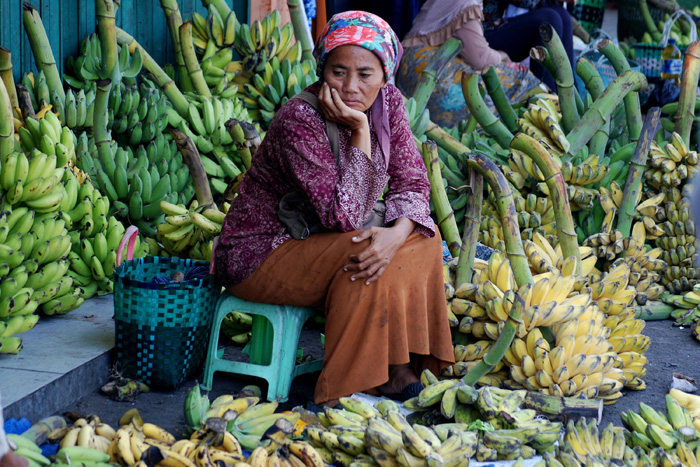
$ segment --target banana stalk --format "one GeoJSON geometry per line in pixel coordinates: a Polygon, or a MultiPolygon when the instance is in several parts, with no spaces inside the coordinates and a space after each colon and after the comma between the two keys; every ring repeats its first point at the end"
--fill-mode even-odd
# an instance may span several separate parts
{"type": "Polygon", "coordinates": [[[198,202],[200,206],[205,205],[213,205],[213,198],[207,176],[202,164],[200,156],[196,146],[192,140],[184,133],[175,129],[171,129],[170,131],[182,155],[185,162],[189,169],[198,202]]]}
{"type": "Polygon", "coordinates": [[[573,34],[579,37],[586,44],[590,43],[591,39],[590,35],[586,29],[582,26],[580,22],[578,21],[572,15],[571,20],[572,20],[573,34]]]}
{"type": "Polygon", "coordinates": [[[634,318],[646,321],[661,320],[665,320],[670,318],[671,313],[674,309],[673,305],[668,305],[661,302],[647,302],[653,304],[648,304],[644,306],[637,306],[633,307],[636,313],[634,318]]]}
{"type": "Polygon", "coordinates": [[[457,38],[453,37],[445,41],[435,52],[421,74],[413,96],[416,102],[416,115],[422,114],[436,85],[439,76],[446,64],[461,52],[463,45],[462,41],[457,38]]]}
{"type": "Polygon", "coordinates": [[[118,86],[121,80],[121,77],[118,60],[118,50],[115,31],[116,25],[115,20],[115,16],[118,3],[111,0],[95,0],[95,8],[101,47],[102,64],[102,77],[110,79],[112,84],[118,86]]]}
{"type": "Polygon", "coordinates": [[[562,158],[563,161],[569,160],[583,148],[597,129],[608,121],[612,112],[629,92],[638,91],[646,87],[647,83],[645,76],[640,73],[631,70],[625,72],[619,76],[608,86],[603,94],[587,109],[585,113],[573,129],[566,136],[570,144],[569,152],[566,158],[562,158]]]}
{"type": "Polygon", "coordinates": [[[444,187],[439,164],[439,159],[436,142],[428,140],[422,144],[422,154],[424,162],[426,166],[431,187],[431,198],[433,202],[438,221],[438,225],[452,255],[456,256],[460,253],[461,242],[459,234],[459,230],[454,217],[454,212],[452,209],[444,187]]]}
{"type": "Polygon", "coordinates": [[[599,423],[603,413],[603,399],[582,399],[570,397],[563,397],[545,394],[541,392],[527,391],[523,404],[523,408],[535,410],[539,414],[560,419],[578,418],[582,417],[595,419],[599,423]]]}
{"type": "Polygon", "coordinates": [[[512,187],[496,164],[486,156],[476,153],[466,161],[468,166],[482,175],[495,195],[495,205],[501,221],[506,249],[506,253],[510,261],[516,282],[518,287],[534,282],[526,255],[524,251],[517,218],[517,214],[513,194],[512,187]]]}
{"type": "Polygon", "coordinates": [[[37,120],[29,92],[24,85],[20,84],[16,84],[18,104],[23,118],[26,119],[30,117],[37,120]]]}
{"type": "Polygon", "coordinates": [[[442,128],[430,120],[425,133],[427,137],[435,142],[438,146],[454,156],[460,156],[463,154],[472,152],[471,150],[453,137],[442,128]]]}
{"type": "MultiPolygon", "coordinates": [[[[605,85],[595,65],[588,58],[582,57],[577,62],[577,73],[581,78],[594,101],[605,91],[605,85]]],[[[609,121],[596,130],[589,143],[589,153],[603,155],[609,139],[610,121],[609,121]]]]}
{"type": "Polygon", "coordinates": [[[131,54],[138,48],[142,54],[144,68],[152,75],[156,83],[166,95],[179,115],[184,118],[188,118],[188,102],[175,83],[159,65],[133,37],[121,29],[117,27],[117,40],[119,44],[126,44],[131,54]]]}
{"type": "Polygon", "coordinates": [[[686,145],[690,147],[690,137],[691,129],[694,118],[694,110],[697,91],[697,85],[700,72],[700,41],[695,41],[686,48],[683,64],[678,110],[675,116],[675,130],[683,139],[686,145]]]}
{"type": "Polygon", "coordinates": [[[13,76],[13,68],[11,58],[11,52],[7,49],[1,46],[0,47],[0,77],[4,83],[13,109],[19,107],[13,76]]]}
{"type": "Polygon", "coordinates": [[[102,79],[97,82],[97,90],[95,99],[93,121],[93,133],[99,156],[103,160],[112,159],[113,155],[111,149],[111,136],[107,129],[109,100],[110,90],[112,84],[110,79],[102,79]]]}
{"type": "Polygon", "coordinates": [[[481,222],[481,208],[483,204],[483,176],[472,168],[469,168],[471,179],[470,188],[470,195],[465,215],[465,225],[462,237],[462,242],[457,265],[456,280],[457,285],[471,282],[473,273],[473,266],[479,234],[481,222]]]}
{"type": "Polygon", "coordinates": [[[0,159],[4,159],[5,156],[13,152],[15,143],[14,132],[13,115],[10,97],[4,84],[3,80],[0,80],[0,159]]]}
{"type": "MultiPolygon", "coordinates": [[[[638,92],[630,92],[623,100],[625,108],[627,122],[627,126],[630,142],[634,142],[638,141],[642,130],[642,117],[640,100],[638,92]]],[[[603,39],[598,44],[598,49],[608,60],[613,67],[616,73],[620,75],[626,71],[630,70],[629,62],[618,47],[611,41],[607,39],[603,39]]]]}
{"type": "Polygon", "coordinates": [[[487,106],[479,90],[478,81],[479,75],[464,72],[462,78],[462,88],[464,97],[470,113],[474,116],[486,133],[492,135],[498,142],[504,148],[508,146],[513,138],[513,134],[506,127],[501,120],[494,115],[487,106]]]}
{"type": "Polygon", "coordinates": [[[304,5],[302,0],[287,0],[288,7],[294,31],[294,35],[296,40],[301,42],[302,54],[302,59],[313,59],[313,41],[309,27],[305,10],[304,5]]]}
{"type": "MultiPolygon", "coordinates": [[[[546,48],[541,46],[538,46],[531,48],[530,55],[531,59],[537,60],[542,64],[552,77],[556,77],[558,72],[556,63],[552,60],[551,56],[546,48]]],[[[578,115],[584,111],[584,104],[578,92],[573,92],[577,113],[578,115]]]]}
{"type": "Polygon", "coordinates": [[[56,92],[63,102],[65,99],[65,94],[62,83],[62,80],[57,68],[55,59],[44,27],[38,12],[30,3],[24,1],[23,6],[23,22],[32,50],[35,60],[38,69],[44,72],[48,86],[51,92],[56,92]]]}
{"type": "Polygon", "coordinates": [[[555,66],[555,73],[553,76],[556,83],[562,115],[562,126],[565,133],[571,131],[579,120],[579,116],[576,104],[575,95],[577,92],[574,86],[574,82],[573,71],[567,55],[562,43],[553,27],[547,23],[542,23],[539,29],[541,38],[555,66]]]}
{"type": "Polygon", "coordinates": [[[622,234],[622,239],[630,236],[632,224],[634,219],[634,212],[639,193],[642,188],[643,175],[645,170],[647,159],[651,144],[656,134],[660,117],[660,110],[657,106],[648,111],[645,119],[640,138],[636,146],[627,178],[621,203],[616,227],[622,234]]]}
{"type": "Polygon", "coordinates": [[[175,0],[160,0],[161,6],[164,12],[171,37],[176,66],[178,73],[178,86],[185,92],[190,91],[194,91],[182,54],[179,36],[179,29],[183,22],[177,1],[175,0]]]}
{"type": "Polygon", "coordinates": [[[484,355],[482,360],[462,378],[462,382],[468,385],[473,386],[484,376],[495,368],[503,358],[513,342],[517,328],[522,322],[522,314],[525,309],[525,303],[521,296],[516,292],[513,304],[503,327],[498,338],[488,353],[484,355]]]}
{"type": "Polygon", "coordinates": [[[482,71],[482,77],[486,90],[491,97],[495,107],[509,131],[516,134],[519,130],[517,121],[518,117],[514,111],[504,91],[498,75],[493,66],[489,66],[482,71]]]}
{"type": "Polygon", "coordinates": [[[211,93],[205,80],[198,60],[197,59],[192,39],[192,23],[188,21],[180,25],[179,30],[179,36],[181,52],[188,74],[196,93],[211,99],[211,93]]]}
{"type": "Polygon", "coordinates": [[[650,34],[654,42],[660,42],[662,39],[662,33],[658,29],[651,14],[648,4],[646,0],[639,0],[639,8],[644,22],[647,30],[650,34]]]}
{"type": "Polygon", "coordinates": [[[648,3],[654,7],[667,13],[670,15],[672,14],[680,8],[681,8],[679,4],[672,0],[648,0],[648,3]]]}
{"type": "Polygon", "coordinates": [[[219,13],[222,18],[226,18],[230,12],[231,9],[225,0],[201,0],[204,7],[208,9],[208,5],[213,5],[217,9],[219,13]]]}
{"type": "Polygon", "coordinates": [[[527,154],[537,165],[544,175],[553,205],[556,222],[557,233],[562,250],[562,256],[566,258],[573,256],[577,258],[577,265],[576,274],[583,275],[582,265],[576,230],[572,216],[566,186],[561,171],[545,148],[535,139],[521,132],[513,140],[511,147],[527,154]]]}

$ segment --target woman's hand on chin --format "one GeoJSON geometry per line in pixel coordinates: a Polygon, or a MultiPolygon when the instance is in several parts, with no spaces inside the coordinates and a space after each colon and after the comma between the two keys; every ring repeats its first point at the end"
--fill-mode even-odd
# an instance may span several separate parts
{"type": "Polygon", "coordinates": [[[336,89],[332,89],[325,81],[321,87],[319,95],[319,101],[320,109],[326,119],[347,127],[353,131],[363,129],[363,127],[368,127],[367,117],[364,112],[351,108],[344,103],[336,89]]]}

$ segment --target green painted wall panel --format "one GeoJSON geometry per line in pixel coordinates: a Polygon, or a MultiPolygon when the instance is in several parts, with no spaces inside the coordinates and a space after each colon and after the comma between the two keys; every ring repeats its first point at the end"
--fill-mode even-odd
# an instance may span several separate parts
{"type": "MultiPolygon", "coordinates": [[[[68,56],[78,54],[80,42],[86,35],[95,32],[95,0],[34,0],[29,2],[39,11],[50,41],[55,58],[61,72],[68,56]]],[[[165,18],[158,0],[122,0],[116,19],[117,25],[131,34],[149,53],[161,65],[173,61],[173,50],[165,18]]],[[[22,0],[0,0],[0,45],[11,51],[15,79],[19,80],[23,72],[36,71],[33,54],[23,26],[22,13],[22,0]]],[[[195,10],[206,17],[206,9],[200,0],[178,0],[183,19],[189,19],[195,10]]],[[[247,21],[249,16],[249,2],[255,0],[226,0],[232,7],[241,22],[247,21]]]]}

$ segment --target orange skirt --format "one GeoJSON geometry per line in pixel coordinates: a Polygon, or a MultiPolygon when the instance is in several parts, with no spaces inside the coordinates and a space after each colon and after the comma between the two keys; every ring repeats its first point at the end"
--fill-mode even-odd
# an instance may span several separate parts
{"type": "Polygon", "coordinates": [[[453,362],[453,349],[444,293],[441,238],[438,234],[431,238],[413,232],[397,252],[381,277],[367,286],[363,281],[351,281],[349,272],[342,271],[350,255],[360,253],[367,245],[366,241],[358,244],[351,242],[356,232],[342,233],[318,233],[304,240],[288,240],[279,247],[243,282],[228,289],[233,295],[249,301],[311,307],[324,311],[326,316],[324,365],[315,389],[315,403],[320,403],[374,388],[388,382],[388,366],[410,363],[418,376],[424,368],[436,374],[453,362]]]}

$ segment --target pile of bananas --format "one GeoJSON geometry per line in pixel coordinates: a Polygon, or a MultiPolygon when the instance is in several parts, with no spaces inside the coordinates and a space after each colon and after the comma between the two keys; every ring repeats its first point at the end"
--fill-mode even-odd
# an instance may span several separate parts
{"type": "MultiPolygon", "coordinates": [[[[642,201],[642,193],[640,190],[635,201],[634,214],[634,218],[642,222],[646,231],[645,239],[656,239],[664,235],[663,230],[656,223],[662,211],[661,204],[664,200],[666,194],[662,193],[650,195],[646,200],[642,201]]],[[[600,207],[604,213],[603,216],[612,216],[613,218],[622,207],[622,200],[624,191],[616,181],[610,182],[610,189],[603,186],[599,186],[600,194],[600,207]]],[[[595,211],[593,215],[599,215],[595,211]]],[[[596,211],[601,212],[599,211],[596,206],[596,211]]]]}
{"type": "Polygon", "coordinates": [[[250,340],[252,335],[251,331],[252,327],[252,316],[246,313],[235,311],[226,316],[222,322],[221,327],[221,333],[230,339],[234,344],[242,346],[246,345],[250,340]]]}
{"type": "MultiPolygon", "coordinates": [[[[524,252],[528,258],[531,270],[536,274],[559,271],[566,276],[573,274],[573,268],[577,265],[570,259],[564,259],[560,244],[551,242],[550,237],[556,239],[556,236],[550,236],[546,237],[537,232],[533,235],[531,240],[528,239],[523,241],[524,252]]],[[[597,260],[591,248],[583,246],[579,248],[582,264],[583,276],[588,276],[594,273],[597,260]]],[[[575,283],[574,290],[581,290],[583,277],[577,277],[575,283]]]]}
{"type": "Polygon", "coordinates": [[[666,202],[658,212],[656,219],[664,235],[656,240],[656,246],[662,249],[660,258],[668,264],[662,275],[661,284],[672,294],[681,294],[690,290],[700,277],[700,273],[696,267],[696,253],[697,245],[695,235],[695,226],[690,213],[690,200],[677,188],[671,188],[665,191],[666,202]]]}
{"type": "MultiPolygon", "coordinates": [[[[184,256],[193,259],[211,261],[213,240],[221,231],[226,212],[222,212],[214,206],[200,206],[195,198],[189,206],[173,204],[166,201],[161,201],[160,208],[165,215],[164,222],[157,227],[157,240],[162,244],[165,251],[171,256],[184,256]]],[[[225,202],[223,206],[227,211],[227,206],[225,202]]]]}
{"type": "Polygon", "coordinates": [[[87,145],[81,143],[81,137],[77,147],[77,166],[88,174],[108,200],[109,213],[128,223],[137,225],[146,236],[155,237],[156,226],[162,222],[164,216],[160,210],[160,201],[187,202],[194,196],[194,190],[188,169],[175,143],[169,135],[158,134],[147,146],[139,146],[135,152],[130,149],[125,149],[112,142],[101,155],[91,140],[87,145]]]}
{"type": "Polygon", "coordinates": [[[255,20],[249,25],[242,23],[234,42],[234,47],[241,57],[244,70],[250,73],[255,72],[261,72],[266,62],[276,57],[281,62],[287,59],[292,63],[301,59],[301,43],[294,40],[294,30],[291,22],[281,26],[281,16],[279,10],[274,10],[261,20],[255,20]]]}
{"type": "MultiPolygon", "coordinates": [[[[102,453],[106,453],[115,435],[115,430],[109,425],[102,422],[99,416],[94,414],[76,419],[71,426],[66,426],[55,429],[47,435],[47,440],[51,443],[58,443],[61,449],[76,447],[89,448],[98,451],[102,453]]],[[[70,453],[70,448],[63,453],[70,453]]],[[[107,460],[102,462],[107,462],[109,458],[107,460]]]]}
{"type": "Polygon", "coordinates": [[[165,111],[169,104],[167,97],[155,86],[143,77],[140,84],[128,85],[123,81],[117,86],[111,86],[108,109],[108,127],[113,131],[113,137],[125,145],[136,146],[140,144],[145,145],[154,140],[155,136],[162,134],[168,124],[168,115],[165,111]]]}
{"type": "Polygon", "coordinates": [[[267,129],[276,111],[290,99],[307,87],[318,80],[316,73],[316,64],[315,60],[291,61],[286,58],[281,61],[274,57],[264,64],[262,70],[254,74],[249,83],[243,84],[245,105],[252,119],[259,122],[267,129]]]}
{"type": "MultiPolygon", "coordinates": [[[[625,435],[628,446],[634,448],[636,452],[651,457],[662,456],[679,457],[681,462],[673,465],[698,465],[696,455],[688,445],[698,439],[700,435],[693,417],[684,404],[686,394],[672,388],[671,393],[666,395],[666,414],[643,403],[639,403],[639,413],[629,410],[620,414],[623,423],[629,430],[625,435]]],[[[665,465],[653,463],[649,465],[665,465]]]]}
{"type": "Polygon", "coordinates": [[[25,459],[33,465],[38,465],[43,467],[52,464],[51,460],[44,456],[40,447],[32,440],[27,437],[12,433],[10,433],[5,436],[7,436],[7,440],[11,442],[11,446],[12,452],[25,459]]]}
{"type": "Polygon", "coordinates": [[[565,443],[561,443],[556,453],[545,453],[544,458],[545,462],[549,465],[561,462],[555,465],[580,466],[592,465],[609,466],[618,465],[633,466],[640,465],[636,462],[637,456],[626,444],[627,431],[621,427],[615,427],[611,423],[599,431],[596,421],[592,419],[588,420],[582,418],[575,421],[568,421],[563,438],[565,443]]]}
{"type": "MultiPolygon", "coordinates": [[[[417,110],[416,101],[412,96],[404,101],[406,108],[408,119],[410,123],[411,129],[415,137],[420,139],[424,134],[430,121],[430,115],[429,110],[427,107],[418,115],[417,110]]],[[[446,152],[444,154],[450,156],[446,152]]],[[[462,171],[459,168],[456,170],[462,171]]],[[[453,159],[455,157],[449,156],[453,159]]]]}
{"type": "MultiPolygon", "coordinates": [[[[62,126],[56,115],[45,107],[46,111],[37,115],[39,121],[27,116],[22,125],[16,128],[16,137],[19,141],[22,151],[27,152],[37,149],[49,156],[56,156],[56,167],[63,167],[70,161],[74,162],[76,157],[76,138],[72,131],[66,126],[62,126]]],[[[24,162],[20,160],[16,162],[10,160],[11,168],[23,170],[22,166],[24,162]],[[18,163],[21,167],[14,167],[18,163]]],[[[19,176],[24,175],[20,171],[19,176]]],[[[7,178],[11,175],[7,173],[7,178]]]]}
{"type": "Polygon", "coordinates": [[[522,132],[537,140],[555,157],[559,157],[568,152],[570,145],[559,123],[561,116],[557,109],[554,101],[549,99],[540,98],[535,100],[535,102],[530,104],[518,120],[518,124],[522,132]]]}
{"type": "MultiPolygon", "coordinates": [[[[556,224],[553,206],[548,197],[541,197],[531,192],[524,197],[519,191],[514,191],[514,198],[522,240],[531,240],[538,235],[545,238],[550,245],[558,246],[558,238],[556,234],[556,224]]],[[[482,208],[481,226],[478,240],[483,244],[505,252],[505,246],[500,218],[495,207],[495,201],[493,191],[488,188],[488,195],[482,208]]]]}
{"type": "Polygon", "coordinates": [[[696,151],[691,151],[685,144],[681,136],[677,133],[673,132],[670,136],[670,142],[666,143],[663,148],[655,142],[651,143],[650,151],[644,176],[648,186],[660,192],[663,187],[681,187],[698,172],[698,163],[699,159],[696,151]]]}
{"type": "Polygon", "coordinates": [[[234,157],[235,151],[234,140],[223,124],[232,119],[247,120],[249,116],[241,100],[236,98],[220,98],[214,97],[210,99],[202,96],[191,97],[188,109],[188,118],[182,118],[173,110],[169,111],[170,124],[177,128],[188,136],[195,144],[198,150],[213,193],[217,195],[223,194],[230,179],[234,178],[245,170],[245,166],[234,157]]]}
{"type": "MultiPolygon", "coordinates": [[[[81,43],[79,54],[76,58],[69,56],[66,63],[67,71],[63,75],[64,81],[71,87],[78,90],[82,89],[87,92],[93,88],[95,82],[103,78],[102,51],[99,35],[94,33],[85,37],[81,43]]],[[[121,78],[133,85],[143,66],[143,58],[138,47],[132,55],[129,51],[128,47],[125,43],[118,49],[118,65],[121,78]]],[[[63,115],[58,108],[55,108],[62,120],[63,115]]],[[[56,105],[52,99],[51,104],[56,105]]]]}

